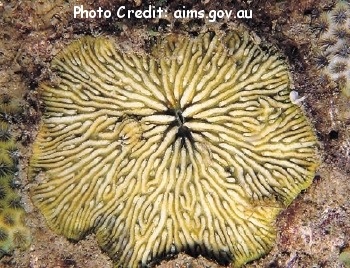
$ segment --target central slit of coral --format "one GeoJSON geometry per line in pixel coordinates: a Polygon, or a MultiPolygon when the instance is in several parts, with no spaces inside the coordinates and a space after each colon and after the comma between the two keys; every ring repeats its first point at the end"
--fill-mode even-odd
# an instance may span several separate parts
{"type": "Polygon", "coordinates": [[[182,111],[180,110],[175,110],[175,116],[179,126],[182,127],[185,122],[185,120],[182,114],[182,111]]]}
{"type": "Polygon", "coordinates": [[[174,110],[176,121],[178,125],[178,131],[176,135],[176,138],[181,138],[181,143],[183,147],[185,144],[185,139],[188,139],[193,145],[194,141],[190,128],[184,125],[186,121],[182,114],[182,110],[178,109],[174,110]]]}

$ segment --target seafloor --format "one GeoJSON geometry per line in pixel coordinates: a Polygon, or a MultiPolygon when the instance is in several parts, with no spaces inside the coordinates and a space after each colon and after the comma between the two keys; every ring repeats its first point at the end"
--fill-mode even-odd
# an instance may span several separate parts
{"type": "MultiPolygon", "coordinates": [[[[302,105],[314,125],[320,144],[320,151],[322,162],[310,188],[300,194],[294,202],[281,214],[276,223],[278,231],[277,241],[271,252],[264,257],[246,265],[245,267],[347,267],[340,261],[340,253],[350,251],[350,99],[344,96],[336,83],[328,83],[320,79],[320,71],[313,62],[314,53],[319,35],[314,25],[321,13],[331,9],[336,1],[326,0],[253,0],[223,1],[197,0],[169,1],[165,0],[155,1],[111,1],[103,0],[95,1],[61,0],[57,1],[45,0],[0,0],[0,92],[5,92],[21,101],[25,111],[16,121],[13,130],[20,145],[21,153],[20,179],[22,200],[27,212],[27,222],[32,234],[32,244],[27,251],[16,250],[13,255],[3,257],[0,261],[0,267],[47,267],[112,267],[112,262],[99,248],[92,235],[81,241],[74,243],[54,233],[48,229],[42,216],[32,204],[29,195],[31,184],[27,177],[27,163],[41,114],[40,102],[36,90],[38,83],[50,77],[49,62],[67,43],[85,34],[100,35],[106,34],[118,36],[118,40],[137,49],[144,46],[149,36],[158,35],[169,32],[188,32],[195,33],[204,28],[223,27],[231,23],[244,23],[260,37],[262,42],[276,46],[287,58],[290,64],[296,92],[306,97],[302,105]],[[174,10],[181,7],[210,10],[215,9],[252,9],[253,19],[222,21],[211,23],[201,19],[172,19],[165,20],[153,19],[144,20],[118,19],[73,19],[73,6],[81,4],[87,9],[99,6],[113,10],[117,6],[123,4],[130,8],[143,8],[150,4],[159,5],[174,10]]],[[[157,267],[220,267],[219,265],[200,256],[196,258],[182,254],[163,262],[157,267]]]]}

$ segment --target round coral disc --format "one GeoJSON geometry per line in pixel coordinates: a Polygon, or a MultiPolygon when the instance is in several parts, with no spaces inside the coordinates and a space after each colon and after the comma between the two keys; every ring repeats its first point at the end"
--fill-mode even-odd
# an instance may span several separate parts
{"type": "Polygon", "coordinates": [[[274,221],[279,212],[311,183],[317,164],[316,151],[317,143],[313,130],[300,107],[290,101],[290,75],[286,64],[280,56],[257,47],[246,32],[238,30],[223,35],[211,33],[202,34],[195,38],[179,35],[169,35],[158,40],[149,53],[122,52],[110,39],[86,37],[72,43],[53,60],[52,66],[60,78],[56,85],[42,84],[39,90],[46,108],[35,144],[31,165],[34,170],[41,170],[45,176],[38,176],[33,192],[33,199],[53,229],[69,238],[79,239],[89,232],[95,232],[100,245],[119,266],[126,267],[144,266],[169,254],[184,252],[208,256],[222,263],[239,266],[266,253],[271,247],[275,238],[274,221]]]}

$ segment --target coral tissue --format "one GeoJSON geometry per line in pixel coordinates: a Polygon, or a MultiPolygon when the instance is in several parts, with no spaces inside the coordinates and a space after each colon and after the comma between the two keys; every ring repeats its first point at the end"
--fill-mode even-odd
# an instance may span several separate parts
{"type": "Polygon", "coordinates": [[[42,171],[32,193],[33,200],[42,212],[51,228],[69,238],[79,239],[90,232],[96,233],[99,244],[119,266],[126,267],[144,266],[167,255],[184,252],[209,256],[223,263],[239,266],[266,253],[271,247],[275,238],[274,220],[280,211],[311,183],[317,164],[315,135],[301,108],[290,101],[290,76],[287,65],[280,56],[263,50],[256,45],[245,31],[239,30],[224,34],[206,33],[194,38],[181,35],[169,35],[159,39],[149,53],[122,52],[110,39],[86,37],[72,43],[53,60],[52,67],[61,79],[55,84],[42,84],[39,89],[46,110],[34,146],[31,167],[36,171],[42,171]]]}

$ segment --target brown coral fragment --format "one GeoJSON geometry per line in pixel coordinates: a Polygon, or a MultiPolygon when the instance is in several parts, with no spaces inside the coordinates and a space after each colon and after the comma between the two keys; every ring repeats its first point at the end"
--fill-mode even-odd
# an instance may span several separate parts
{"type": "Polygon", "coordinates": [[[280,57],[261,50],[244,31],[234,31],[224,35],[208,33],[192,38],[180,35],[171,35],[161,38],[150,54],[122,53],[109,39],[85,37],[71,44],[53,60],[52,65],[61,79],[57,85],[42,84],[39,89],[46,111],[33,149],[32,168],[44,172],[33,191],[32,199],[40,209],[53,229],[69,238],[80,239],[88,232],[95,232],[100,244],[117,264],[126,267],[144,266],[165,255],[178,252],[199,253],[215,258],[219,261],[239,266],[266,253],[275,239],[274,221],[277,215],[299,192],[310,184],[317,164],[316,153],[316,138],[300,107],[290,102],[290,79],[286,64],[280,57]]]}

